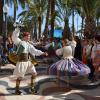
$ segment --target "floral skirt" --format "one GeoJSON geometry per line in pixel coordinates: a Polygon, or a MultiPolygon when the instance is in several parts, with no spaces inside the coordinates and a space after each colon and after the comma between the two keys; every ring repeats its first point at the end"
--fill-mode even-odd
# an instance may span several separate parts
{"type": "Polygon", "coordinates": [[[60,60],[48,67],[47,71],[49,75],[56,75],[61,76],[70,75],[74,76],[79,75],[84,75],[84,76],[89,74],[90,72],[90,70],[88,66],[82,63],[82,62],[75,58],[71,58],[73,59],[62,59],[60,60]]]}

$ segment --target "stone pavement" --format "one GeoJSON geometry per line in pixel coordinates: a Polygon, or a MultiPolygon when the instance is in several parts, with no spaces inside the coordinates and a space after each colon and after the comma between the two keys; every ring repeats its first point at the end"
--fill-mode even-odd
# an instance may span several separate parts
{"type": "Polygon", "coordinates": [[[24,95],[19,95],[21,96],[13,94],[14,93],[15,81],[15,80],[12,74],[13,73],[13,69],[16,67],[11,64],[7,64],[6,66],[2,66],[0,70],[1,70],[0,73],[0,100],[100,100],[100,86],[96,87],[98,88],[90,89],[82,89],[70,88],[70,91],[68,87],[65,87],[65,83],[64,86],[62,83],[62,87],[59,87],[56,82],[56,77],[52,76],[51,76],[46,75],[46,72],[44,76],[43,74],[46,70],[46,68],[42,66],[42,68],[40,67],[37,68],[37,70],[41,69],[39,74],[36,79],[36,84],[37,94],[34,95],[30,94],[28,90],[29,90],[30,76],[31,75],[26,75],[25,79],[22,80],[21,85],[21,90],[23,91],[24,95]],[[5,68],[6,70],[6,71],[4,70],[5,68]],[[42,69],[43,67],[43,71],[42,69]],[[4,74],[1,74],[2,73],[4,74]]]}

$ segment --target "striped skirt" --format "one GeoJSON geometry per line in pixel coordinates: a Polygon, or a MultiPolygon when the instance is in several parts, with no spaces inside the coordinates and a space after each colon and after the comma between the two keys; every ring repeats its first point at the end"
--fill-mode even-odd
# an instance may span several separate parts
{"type": "Polygon", "coordinates": [[[90,73],[90,70],[88,66],[82,63],[82,62],[75,58],[71,58],[73,59],[62,59],[48,67],[47,71],[49,75],[53,75],[62,76],[69,75],[69,74],[73,76],[79,75],[83,75],[81,76],[85,75],[84,76],[87,75],[90,73]]]}

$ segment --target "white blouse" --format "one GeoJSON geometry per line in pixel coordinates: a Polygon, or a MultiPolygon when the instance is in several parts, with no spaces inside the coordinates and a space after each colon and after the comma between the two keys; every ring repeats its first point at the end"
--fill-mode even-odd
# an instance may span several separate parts
{"type": "Polygon", "coordinates": [[[72,50],[71,46],[64,46],[64,47],[56,50],[56,54],[59,55],[63,55],[64,60],[65,59],[68,58],[69,59],[73,58],[72,54],[72,50]]]}
{"type": "Polygon", "coordinates": [[[72,50],[72,54],[74,57],[75,48],[77,44],[76,41],[73,40],[69,42],[70,47],[71,45],[72,50]]]}

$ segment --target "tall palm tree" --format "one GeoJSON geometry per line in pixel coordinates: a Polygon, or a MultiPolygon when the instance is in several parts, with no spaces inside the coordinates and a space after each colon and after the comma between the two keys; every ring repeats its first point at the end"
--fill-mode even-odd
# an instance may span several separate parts
{"type": "Polygon", "coordinates": [[[34,0],[34,2],[31,2],[27,10],[26,10],[21,13],[20,13],[18,17],[22,16],[23,17],[19,20],[21,20],[25,22],[29,20],[31,22],[30,25],[28,23],[28,27],[31,26],[33,26],[32,29],[33,27],[38,25],[38,34],[40,39],[41,35],[41,29],[42,23],[46,9],[47,6],[46,5],[45,6],[46,2],[45,0],[35,0],[37,1],[34,0]],[[37,25],[34,25],[35,22],[37,25]]]}
{"type": "Polygon", "coordinates": [[[84,36],[87,38],[93,38],[97,32],[96,23],[95,19],[96,17],[96,13],[99,6],[100,8],[100,0],[79,0],[77,1],[81,3],[80,4],[83,9],[85,17],[85,23],[84,32],[84,36]]]}
{"type": "Polygon", "coordinates": [[[42,0],[36,0],[38,1],[34,1],[33,4],[32,2],[29,8],[32,10],[33,14],[35,14],[37,19],[38,25],[38,30],[39,40],[41,37],[41,28],[43,19],[47,8],[47,4],[46,6],[47,2],[48,1],[42,0]]]}
{"type": "Polygon", "coordinates": [[[70,3],[70,1],[68,0],[64,1],[64,0],[63,1],[59,1],[59,4],[61,4],[57,6],[59,10],[60,15],[61,14],[63,20],[64,18],[63,22],[64,20],[64,25],[63,38],[68,38],[69,39],[72,34],[71,33],[69,25],[69,18],[71,15],[71,10],[69,5],[70,3]]]}
{"type": "Polygon", "coordinates": [[[75,29],[74,20],[76,8],[76,4],[77,2],[76,1],[78,0],[62,0],[64,4],[66,4],[71,10],[72,22],[72,31],[73,35],[72,33],[73,37],[75,34],[75,29]]]}

